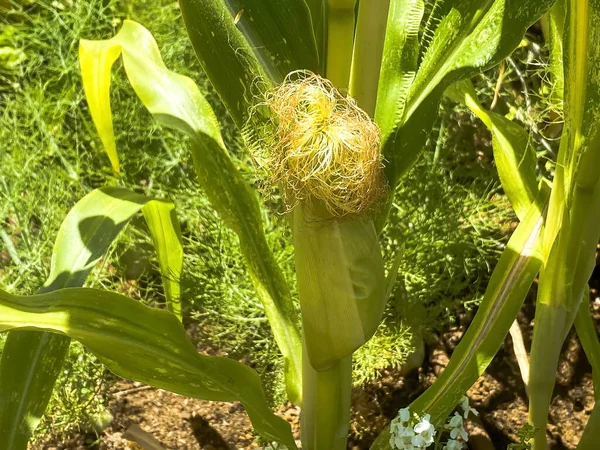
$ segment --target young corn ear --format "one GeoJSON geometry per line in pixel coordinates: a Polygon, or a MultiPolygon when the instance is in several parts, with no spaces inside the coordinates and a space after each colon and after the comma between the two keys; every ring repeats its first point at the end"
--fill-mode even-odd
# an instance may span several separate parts
{"type": "Polygon", "coordinates": [[[317,370],[326,370],[339,360],[351,354],[371,337],[379,324],[386,300],[384,266],[372,215],[375,205],[385,192],[379,130],[367,114],[358,107],[353,99],[338,92],[330,82],[315,75],[298,73],[290,75],[281,86],[268,95],[265,104],[274,120],[261,136],[255,157],[268,171],[272,184],[280,186],[291,217],[296,258],[296,270],[306,348],[311,365],[317,370]]]}
{"type": "Polygon", "coordinates": [[[370,339],[380,322],[385,304],[385,281],[383,261],[373,220],[369,218],[333,219],[317,221],[306,212],[312,208],[300,203],[293,211],[293,238],[296,254],[296,271],[303,322],[304,338],[311,365],[317,370],[327,369],[336,361],[352,353],[370,339]]]}

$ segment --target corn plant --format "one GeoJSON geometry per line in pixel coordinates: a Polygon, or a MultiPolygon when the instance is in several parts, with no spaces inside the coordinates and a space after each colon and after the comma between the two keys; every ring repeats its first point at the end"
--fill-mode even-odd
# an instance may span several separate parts
{"type": "MultiPolygon", "coordinates": [[[[115,36],[102,41],[80,41],[81,70],[90,113],[115,173],[120,171],[110,109],[111,67],[120,56],[133,90],[159,123],[187,134],[199,184],[224,223],[237,234],[244,261],[285,362],[286,387],[289,400],[302,407],[302,448],[324,450],[346,448],[349,422],[352,354],[374,334],[394,285],[401,250],[387,275],[379,243],[398,183],[416,161],[436,120],[439,103],[444,95],[469,107],[492,132],[495,159],[502,185],[520,221],[497,264],[477,314],[440,378],[408,408],[422,419],[418,428],[429,436],[418,445],[430,445],[430,424],[440,426],[497,353],[538,273],[540,277],[529,384],[530,421],[537,430],[533,448],[544,449],[546,419],[561,343],[574,322],[599,381],[600,350],[584,297],[598,235],[595,226],[600,209],[596,115],[599,57],[596,45],[600,4],[598,0],[515,0],[286,0],[281,2],[206,0],[179,0],[189,36],[203,68],[235,124],[267,191],[279,192],[292,234],[298,290],[293,294],[264,237],[258,194],[240,173],[226,147],[214,111],[192,79],[169,71],[162,61],[156,42],[142,25],[127,20],[115,36]],[[538,180],[535,154],[527,132],[511,121],[482,107],[469,81],[470,77],[501,62],[519,45],[527,28],[544,15],[545,28],[552,46],[552,69],[557,97],[564,100],[565,127],[553,180],[538,180]],[[299,315],[292,299],[297,295],[301,309],[299,315]]],[[[242,402],[258,434],[292,449],[297,447],[288,424],[270,411],[255,371],[233,360],[198,354],[181,326],[178,278],[181,271],[181,250],[172,205],[107,189],[89,194],[104,200],[82,201],[71,212],[57,238],[50,279],[37,295],[21,297],[0,291],[0,330],[11,330],[0,364],[0,417],[1,449],[24,448],[45,407],[70,338],[81,341],[118,375],[200,399],[242,402]],[[128,218],[143,207],[158,251],[170,312],[151,308],[119,294],[77,287],[128,218]]],[[[371,448],[401,448],[394,434],[410,420],[404,411],[401,420],[381,433],[371,448]]],[[[579,447],[592,448],[599,432],[597,407],[579,447]]]]}

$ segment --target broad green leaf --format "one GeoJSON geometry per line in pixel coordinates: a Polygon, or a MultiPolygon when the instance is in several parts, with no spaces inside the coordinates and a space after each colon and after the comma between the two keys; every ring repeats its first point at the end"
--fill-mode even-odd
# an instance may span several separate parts
{"type": "Polygon", "coordinates": [[[0,331],[15,329],[28,329],[45,330],[63,334],[79,341],[94,353],[111,371],[120,376],[191,397],[216,401],[240,401],[246,410],[256,431],[270,441],[279,441],[291,449],[296,448],[289,424],[270,410],[263,393],[258,374],[248,367],[236,361],[220,357],[200,355],[187,337],[185,329],[172,313],[143,305],[139,302],[119,294],[99,290],[82,288],[69,288],[32,296],[17,296],[0,291],[0,331]]]}
{"type": "MultiPolygon", "coordinates": [[[[549,194],[547,189],[542,189],[536,203],[532,204],[527,215],[514,232],[494,270],[481,304],[470,326],[452,355],[449,363],[435,383],[409,406],[411,411],[418,414],[431,414],[431,421],[438,426],[444,423],[447,417],[459,402],[462,396],[484,371],[502,344],[542,264],[539,238],[543,223],[544,208],[549,194]]],[[[389,449],[389,426],[378,437],[371,449],[389,449]]]]}
{"type": "MultiPolygon", "coordinates": [[[[274,82],[279,83],[290,72],[301,69],[317,72],[319,65],[319,59],[311,14],[308,6],[304,0],[281,0],[276,2],[260,0],[220,0],[226,4],[234,17],[234,21],[237,27],[243,34],[254,51],[259,61],[274,82]]],[[[196,23],[205,19],[206,15],[196,17],[196,23]]],[[[212,61],[205,61],[207,67],[212,61]]]]}
{"type": "Polygon", "coordinates": [[[467,80],[462,80],[449,87],[445,94],[456,102],[465,104],[486,126],[492,134],[492,143],[495,161],[503,189],[518,217],[522,220],[528,212],[530,206],[534,201],[538,192],[536,172],[536,155],[530,141],[529,135],[522,127],[503,116],[492,111],[485,110],[479,102],[474,88],[471,82],[467,80]]]}
{"type": "Polygon", "coordinates": [[[385,140],[402,118],[405,100],[417,70],[420,44],[418,39],[419,29],[424,12],[424,0],[391,0],[390,7],[378,91],[375,120],[379,127],[385,140]]]}
{"type": "Polygon", "coordinates": [[[279,83],[289,72],[300,69],[319,71],[319,57],[309,8],[304,0],[289,0],[274,2],[258,0],[180,0],[180,5],[189,36],[203,68],[238,127],[242,129],[248,118],[249,110],[256,102],[256,96],[273,83],[279,83]]]}
{"type": "Polygon", "coordinates": [[[383,152],[387,162],[386,173],[391,186],[395,186],[400,178],[412,167],[429,134],[437,115],[439,101],[446,88],[454,82],[471,76],[481,70],[496,65],[517,47],[527,28],[549,9],[555,0],[532,0],[525,2],[521,0],[458,0],[451,2],[436,2],[441,4],[424,38],[425,44],[421,46],[426,48],[417,72],[408,92],[402,114],[393,130],[384,139],[383,152]]]}
{"type": "Polygon", "coordinates": [[[113,241],[134,215],[141,211],[144,215],[155,246],[162,276],[168,308],[181,319],[180,290],[180,280],[183,264],[183,250],[179,225],[173,203],[157,199],[122,188],[114,187],[105,187],[90,192],[73,207],[61,225],[54,246],[50,275],[40,292],[47,292],[66,287],[78,287],[83,285],[88,275],[113,241]]]}
{"type": "MultiPolygon", "coordinates": [[[[107,90],[109,85],[100,78],[106,74],[92,71],[99,63],[91,63],[96,58],[107,58],[110,48],[117,48],[122,54],[126,73],[138,97],[158,121],[164,125],[183,131],[191,137],[192,157],[200,183],[212,205],[226,224],[238,235],[242,252],[258,295],[263,304],[277,343],[286,361],[286,380],[291,401],[299,401],[301,389],[301,342],[298,327],[298,319],[287,284],[265,239],[258,201],[255,193],[241,175],[224,146],[217,120],[211,107],[192,80],[167,69],[162,60],[157,45],[149,31],[139,24],[126,20],[119,33],[111,39],[103,41],[81,41],[80,48],[82,71],[86,86],[86,94],[92,115],[97,116],[96,123],[110,121],[110,104],[94,103],[97,98],[102,102],[109,101],[108,93],[100,94],[95,90],[107,90]]],[[[102,140],[109,142],[114,141],[113,135],[102,140]]]]}
{"type": "MultiPolygon", "coordinates": [[[[151,209],[154,219],[149,225],[161,265],[167,301],[174,311],[179,311],[179,276],[182,266],[182,247],[179,241],[178,226],[171,203],[153,199],[121,188],[103,188],[90,192],[74,206],[61,225],[54,245],[50,275],[40,292],[50,292],[60,288],[82,286],[89,273],[130,219],[141,210],[151,209]]],[[[27,442],[45,410],[70,343],[69,337],[37,331],[18,330],[9,332],[0,361],[0,434],[3,438],[4,449],[26,449],[27,442]]]]}
{"type": "Polygon", "coordinates": [[[241,129],[245,124],[249,116],[249,110],[255,103],[255,94],[265,88],[270,88],[269,78],[261,64],[258,60],[251,46],[234,22],[235,18],[222,0],[180,0],[179,3],[190,39],[201,65],[237,126],[241,129]]]}

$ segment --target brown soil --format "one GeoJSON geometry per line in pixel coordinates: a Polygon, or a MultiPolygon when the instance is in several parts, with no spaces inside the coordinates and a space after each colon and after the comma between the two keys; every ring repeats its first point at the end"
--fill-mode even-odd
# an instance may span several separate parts
{"type": "MultiPolygon", "coordinates": [[[[140,449],[138,445],[124,438],[129,425],[137,424],[161,443],[165,449],[204,449],[208,450],[251,449],[260,447],[252,431],[249,421],[240,404],[199,401],[135,383],[121,381],[115,385],[109,406],[115,420],[100,436],[80,433],[61,443],[47,442],[36,446],[34,450],[83,449],[140,449]]],[[[397,412],[399,408],[406,406],[432,383],[443,368],[465,329],[465,325],[458,325],[429,344],[429,355],[422,367],[403,377],[398,370],[384,371],[377,381],[353,390],[353,412],[349,449],[367,449],[381,430],[397,412]]],[[[527,398],[512,346],[511,340],[508,336],[503,347],[485,373],[468,392],[472,404],[480,413],[480,420],[470,427],[482,436],[478,439],[471,439],[470,448],[481,450],[493,448],[504,450],[509,443],[518,441],[516,433],[525,424],[527,416],[527,398]]],[[[565,344],[556,377],[556,385],[549,418],[548,435],[551,450],[574,449],[594,405],[593,390],[590,367],[575,334],[571,332],[565,344]]],[[[519,318],[526,346],[530,345],[534,302],[528,301],[519,318]]],[[[299,409],[289,405],[278,412],[290,422],[298,439],[299,409]]],[[[600,331],[600,298],[595,298],[592,304],[594,318],[600,331]]]]}

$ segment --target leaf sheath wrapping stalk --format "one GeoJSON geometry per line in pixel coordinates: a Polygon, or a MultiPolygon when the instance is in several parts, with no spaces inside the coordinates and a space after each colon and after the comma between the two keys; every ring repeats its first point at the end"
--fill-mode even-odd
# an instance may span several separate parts
{"type": "Polygon", "coordinates": [[[366,342],[372,336],[380,322],[386,300],[384,268],[376,231],[372,220],[365,218],[345,218],[339,219],[315,217],[308,212],[305,204],[299,204],[293,210],[293,234],[296,257],[296,269],[299,295],[302,312],[304,337],[310,362],[316,370],[325,370],[337,361],[349,355],[366,342]]]}

